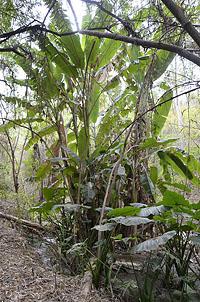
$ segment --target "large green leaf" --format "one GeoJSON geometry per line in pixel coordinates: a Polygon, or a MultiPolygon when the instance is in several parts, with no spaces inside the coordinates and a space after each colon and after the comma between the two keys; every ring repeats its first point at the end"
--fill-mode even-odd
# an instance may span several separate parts
{"type": "Polygon", "coordinates": [[[126,206],[122,208],[117,208],[113,209],[107,213],[107,216],[110,217],[127,216],[131,216],[139,214],[140,210],[140,209],[133,206],[126,206]]]}
{"type": "MultiPolygon", "coordinates": [[[[73,64],[77,67],[83,69],[85,64],[84,59],[84,54],[81,45],[80,41],[80,37],[77,35],[69,35],[71,36],[66,36],[58,37],[57,40],[60,45],[65,49],[67,54],[70,58],[73,64]]],[[[57,31],[62,32],[68,32],[72,31],[72,28],[71,23],[69,19],[65,13],[60,2],[61,1],[56,0],[52,8],[52,1],[48,0],[44,0],[45,2],[51,10],[51,21],[50,28],[57,31]]]]}
{"type": "MultiPolygon", "coordinates": [[[[99,58],[98,59],[99,54],[99,50],[104,41],[96,37],[92,37],[86,35],[82,37],[82,43],[84,51],[86,65],[87,65],[95,70],[98,70],[98,66],[99,58]]],[[[82,28],[87,29],[92,27],[94,28],[97,26],[101,26],[100,24],[101,22],[103,27],[103,18],[101,21],[101,17],[102,13],[98,8],[96,11],[91,11],[87,6],[85,10],[86,14],[83,16],[82,23],[82,28]]],[[[107,3],[103,4],[106,5],[106,4],[107,3]]]]}
{"type": "Polygon", "coordinates": [[[189,169],[181,160],[181,159],[174,154],[170,152],[166,152],[166,154],[176,165],[183,173],[187,178],[191,180],[193,179],[193,175],[191,171],[189,169]]]}
{"type": "Polygon", "coordinates": [[[47,201],[53,201],[58,204],[59,202],[63,201],[63,200],[65,197],[66,193],[66,189],[62,187],[58,187],[58,188],[53,187],[47,188],[49,187],[44,187],[43,189],[43,193],[46,200],[47,201]]]}
{"type": "Polygon", "coordinates": [[[54,195],[55,188],[54,190],[54,188],[50,188],[47,187],[43,188],[43,193],[46,200],[47,201],[49,201],[53,199],[54,195]]]}
{"type": "Polygon", "coordinates": [[[184,164],[180,158],[171,152],[167,151],[160,150],[159,152],[158,150],[158,155],[161,160],[161,163],[170,165],[173,169],[176,172],[180,175],[184,177],[186,177],[193,182],[194,176],[188,167],[184,164]]]}
{"type": "Polygon", "coordinates": [[[96,68],[96,63],[98,59],[99,50],[100,44],[101,43],[100,39],[99,39],[95,37],[85,36],[83,37],[85,44],[85,46],[84,51],[86,63],[93,67],[94,68],[96,68]]]}
{"type": "Polygon", "coordinates": [[[88,109],[90,118],[93,123],[95,123],[96,122],[99,115],[99,104],[101,92],[100,93],[100,88],[99,84],[95,81],[93,81],[91,90],[89,98],[89,104],[88,109]]]}
{"type": "Polygon", "coordinates": [[[108,145],[109,142],[108,137],[109,139],[109,134],[114,132],[116,133],[120,133],[126,126],[130,124],[131,120],[129,116],[131,109],[135,104],[136,96],[129,90],[131,89],[125,89],[117,98],[114,104],[109,108],[104,116],[101,121],[97,135],[96,140],[96,144],[100,146],[104,146],[108,145]]]}
{"type": "Polygon", "coordinates": [[[75,67],[69,61],[65,53],[64,53],[59,50],[46,38],[45,48],[44,49],[48,55],[51,61],[52,61],[59,67],[60,71],[61,74],[62,72],[65,76],[70,77],[76,78],[78,75],[78,73],[75,67]]]}
{"type": "Polygon", "coordinates": [[[132,252],[150,252],[156,250],[160,247],[164,245],[171,239],[176,235],[176,231],[171,231],[167,232],[162,235],[155,238],[150,239],[143,242],[135,246],[132,250],[132,252]]]}
{"type": "Polygon", "coordinates": [[[51,62],[47,63],[46,64],[44,67],[42,76],[40,77],[38,86],[41,92],[41,95],[49,99],[52,99],[58,96],[59,96],[59,89],[57,84],[54,75],[51,70],[51,62]]]}
{"type": "Polygon", "coordinates": [[[159,215],[164,212],[166,211],[166,207],[162,205],[158,205],[160,206],[154,206],[142,208],[139,214],[140,217],[147,217],[153,215],[159,215]]]}
{"type": "Polygon", "coordinates": [[[162,205],[171,207],[178,206],[187,206],[189,205],[189,201],[184,198],[184,196],[176,192],[172,191],[166,190],[164,194],[163,199],[161,203],[162,203],[162,205]]]}
{"type": "Polygon", "coordinates": [[[77,68],[85,69],[84,68],[84,64],[85,66],[84,59],[84,55],[83,50],[82,50],[79,36],[75,35],[71,36],[65,36],[61,38],[61,43],[64,47],[67,53],[77,68]]]}
{"type": "Polygon", "coordinates": [[[177,141],[177,139],[172,139],[160,140],[156,140],[156,138],[152,137],[148,138],[138,147],[143,150],[144,149],[153,148],[157,148],[163,146],[165,146],[172,143],[177,141]]]}
{"type": "Polygon", "coordinates": [[[10,121],[1,125],[0,126],[0,132],[4,132],[7,131],[12,128],[26,124],[37,122],[41,122],[44,121],[40,118],[31,118],[33,119],[28,118],[25,118],[21,119],[16,119],[12,121],[10,121]]]}
{"type": "Polygon", "coordinates": [[[127,44],[126,46],[127,50],[128,58],[129,56],[130,61],[138,60],[138,57],[142,56],[141,55],[140,50],[140,46],[135,45],[131,45],[127,44]]]}
{"type": "Polygon", "coordinates": [[[152,181],[154,185],[155,185],[158,179],[158,171],[157,167],[153,166],[151,167],[150,168],[150,178],[152,181]]]}
{"type": "Polygon", "coordinates": [[[170,64],[174,58],[175,56],[175,54],[171,52],[163,50],[160,50],[156,52],[156,57],[154,61],[154,68],[152,74],[152,78],[154,82],[156,80],[163,75],[167,68],[170,64]]]}
{"type": "Polygon", "coordinates": [[[123,71],[122,74],[126,79],[128,81],[134,79],[136,83],[140,86],[141,86],[144,80],[146,68],[147,68],[149,61],[147,60],[141,60],[137,59],[132,62],[131,63],[128,68],[123,71]]]}
{"type": "Polygon", "coordinates": [[[78,139],[78,150],[80,159],[84,160],[86,159],[88,154],[88,150],[89,146],[86,144],[88,144],[88,140],[85,128],[84,126],[79,132],[78,139]]]}
{"type": "Polygon", "coordinates": [[[159,104],[161,105],[157,107],[153,115],[153,122],[152,120],[153,128],[153,134],[157,136],[161,131],[167,119],[171,106],[172,102],[173,92],[172,91],[168,91],[162,95],[159,101],[158,106],[159,104]]]}
{"type": "Polygon", "coordinates": [[[49,126],[48,126],[40,130],[37,134],[37,135],[35,134],[27,143],[25,147],[25,150],[27,150],[32,146],[38,142],[39,140],[45,136],[50,134],[56,131],[56,129],[57,129],[55,125],[51,125],[49,126]]]}
{"type": "Polygon", "coordinates": [[[44,162],[43,164],[41,164],[36,173],[35,178],[38,182],[39,181],[45,178],[51,170],[51,165],[50,161],[48,161],[44,162]]]}
{"type": "Polygon", "coordinates": [[[194,172],[200,174],[200,161],[193,156],[193,155],[185,153],[184,151],[176,149],[173,148],[171,152],[175,153],[177,157],[179,157],[187,166],[190,170],[190,171],[194,173],[194,172]]]}
{"type": "Polygon", "coordinates": [[[200,173],[200,164],[198,159],[197,159],[192,155],[190,155],[185,152],[184,151],[177,148],[169,148],[171,149],[167,152],[173,155],[169,156],[173,159],[174,158],[176,158],[176,163],[178,162],[182,162],[183,171],[182,171],[188,179],[190,179],[193,184],[195,185],[199,185],[200,183],[199,175],[200,173]],[[178,161],[177,159],[178,157],[178,161]],[[184,164],[184,168],[183,166],[184,164]]]}
{"type": "Polygon", "coordinates": [[[39,203],[35,206],[31,207],[29,211],[32,212],[36,212],[41,214],[48,215],[49,213],[55,205],[55,202],[51,201],[47,201],[49,202],[41,202],[39,203]]]}
{"type": "Polygon", "coordinates": [[[114,41],[109,39],[105,39],[102,45],[99,50],[98,63],[97,67],[100,68],[109,64],[112,59],[116,54],[121,45],[121,42],[117,41],[114,41]]]}
{"type": "Polygon", "coordinates": [[[119,224],[121,224],[127,226],[133,226],[146,224],[151,222],[154,221],[147,218],[141,217],[134,217],[128,216],[126,217],[119,217],[111,218],[110,220],[115,222],[119,224]]]}
{"type": "Polygon", "coordinates": [[[164,181],[161,183],[165,186],[173,187],[184,191],[187,192],[191,192],[191,189],[187,186],[181,183],[174,182],[170,182],[164,181]]]}
{"type": "Polygon", "coordinates": [[[200,161],[197,159],[192,155],[188,155],[188,157],[184,160],[186,161],[188,166],[191,170],[193,172],[198,172],[196,173],[200,174],[200,161]]]}

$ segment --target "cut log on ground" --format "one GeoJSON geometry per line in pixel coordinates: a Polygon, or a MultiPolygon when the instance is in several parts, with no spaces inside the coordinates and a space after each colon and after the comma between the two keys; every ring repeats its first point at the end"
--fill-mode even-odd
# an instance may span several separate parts
{"type": "Polygon", "coordinates": [[[44,232],[47,231],[46,228],[41,225],[37,223],[32,222],[27,220],[21,219],[12,215],[8,214],[3,214],[5,213],[0,212],[0,218],[2,218],[21,225],[35,230],[44,232]]]}

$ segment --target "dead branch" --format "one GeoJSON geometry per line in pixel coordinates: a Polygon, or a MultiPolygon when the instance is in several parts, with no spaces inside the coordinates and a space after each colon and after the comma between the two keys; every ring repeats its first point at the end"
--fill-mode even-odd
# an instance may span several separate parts
{"type": "Polygon", "coordinates": [[[179,22],[182,26],[183,28],[197,44],[200,48],[200,34],[195,28],[191,22],[189,21],[182,8],[171,0],[162,0],[162,1],[164,4],[170,11],[173,15],[179,22]]]}
{"type": "MultiPolygon", "coordinates": [[[[6,37],[6,39],[19,34],[24,33],[29,31],[33,33],[36,32],[41,31],[58,36],[58,37],[69,36],[77,34],[92,36],[100,38],[105,38],[109,39],[123,42],[144,47],[145,48],[153,48],[161,50],[165,50],[170,52],[175,53],[199,66],[200,66],[200,57],[194,54],[179,46],[160,42],[141,39],[142,38],[131,37],[108,32],[102,32],[94,30],[84,30],[68,32],[60,33],[48,29],[39,25],[32,26],[25,26],[11,32],[0,34],[0,43],[2,43],[1,39],[6,37]]],[[[0,47],[0,52],[12,51],[17,52],[12,49],[5,49],[7,48],[1,49],[0,47]]]]}
{"type": "Polygon", "coordinates": [[[46,231],[46,228],[41,225],[27,220],[21,219],[12,215],[8,214],[3,214],[5,213],[0,212],[0,218],[5,219],[10,221],[27,227],[33,229],[40,231],[46,231]]]}
{"type": "Polygon", "coordinates": [[[130,37],[113,33],[106,32],[102,32],[90,30],[81,30],[79,33],[84,35],[95,36],[99,38],[106,38],[131,44],[141,46],[145,48],[151,48],[160,49],[175,53],[187,59],[197,65],[200,66],[200,57],[193,54],[181,47],[175,45],[159,42],[151,41],[133,37],[130,37]]]}

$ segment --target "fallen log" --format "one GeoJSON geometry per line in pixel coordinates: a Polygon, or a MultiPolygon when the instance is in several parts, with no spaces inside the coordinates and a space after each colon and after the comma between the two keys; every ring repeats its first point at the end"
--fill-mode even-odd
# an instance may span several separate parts
{"type": "Polygon", "coordinates": [[[7,214],[0,212],[0,218],[5,219],[10,221],[21,225],[33,229],[40,231],[46,231],[46,228],[41,225],[37,223],[32,222],[27,220],[22,219],[9,214],[7,214]]]}

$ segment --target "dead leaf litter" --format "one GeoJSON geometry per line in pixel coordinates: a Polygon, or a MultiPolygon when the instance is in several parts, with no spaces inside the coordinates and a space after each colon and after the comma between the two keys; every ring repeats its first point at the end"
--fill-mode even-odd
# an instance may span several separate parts
{"type": "Polygon", "coordinates": [[[87,297],[84,297],[82,291],[82,280],[80,276],[74,277],[65,276],[47,268],[42,261],[38,251],[28,243],[27,239],[18,230],[11,228],[11,224],[0,218],[0,302],[32,302],[36,301],[47,302],[57,302],[61,301],[66,302],[82,302],[86,301],[103,302],[109,302],[114,301],[98,291],[92,290],[87,297]]]}

